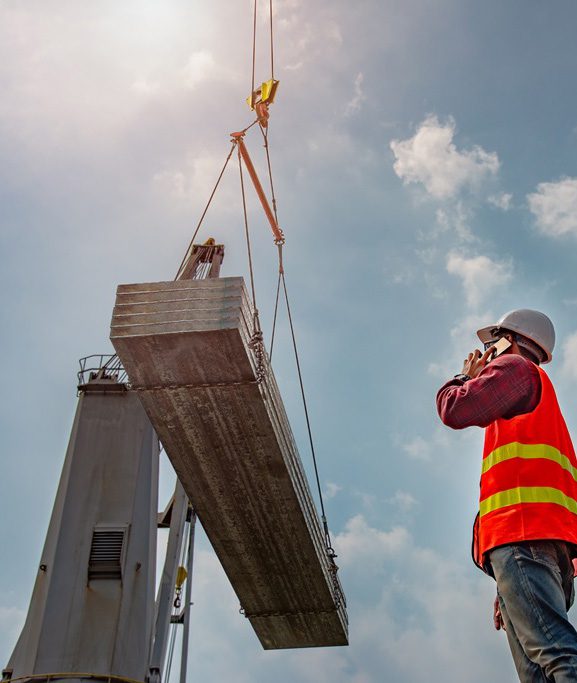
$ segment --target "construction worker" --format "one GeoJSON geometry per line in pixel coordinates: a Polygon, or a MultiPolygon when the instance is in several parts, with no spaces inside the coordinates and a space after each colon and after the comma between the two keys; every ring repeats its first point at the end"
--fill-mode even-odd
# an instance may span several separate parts
{"type": "Polygon", "coordinates": [[[567,611],[574,600],[572,559],[577,556],[577,462],[569,433],[559,407],[552,383],[540,365],[551,361],[555,340],[554,328],[549,318],[539,311],[520,309],[506,314],[496,323],[476,332],[486,351],[474,350],[465,358],[462,371],[440,389],[437,395],[437,409],[442,422],[455,430],[477,425],[486,429],[480,487],[480,503],[474,531],[474,559],[481,568],[496,579],[497,593],[494,608],[494,627],[505,629],[519,678],[522,682],[551,681],[566,683],[577,681],[577,632],[568,620],[567,611]]]}

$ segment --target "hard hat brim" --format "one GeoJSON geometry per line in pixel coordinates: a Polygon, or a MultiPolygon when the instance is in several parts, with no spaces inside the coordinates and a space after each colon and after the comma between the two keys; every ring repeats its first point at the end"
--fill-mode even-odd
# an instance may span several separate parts
{"type": "MultiPolygon", "coordinates": [[[[482,328],[477,331],[477,335],[481,342],[484,344],[493,340],[494,336],[491,332],[500,326],[496,323],[489,326],[482,328]]],[[[552,354],[546,350],[544,348],[528,335],[526,333],[522,336],[525,336],[532,341],[537,344],[542,351],[545,357],[541,362],[541,364],[546,364],[552,361],[552,354]]],[[[517,332],[517,330],[513,329],[512,332],[517,332]]]]}
{"type": "Polygon", "coordinates": [[[493,330],[498,327],[497,324],[495,324],[482,328],[477,331],[477,335],[480,340],[483,344],[491,341],[495,338],[492,334],[493,330]]]}

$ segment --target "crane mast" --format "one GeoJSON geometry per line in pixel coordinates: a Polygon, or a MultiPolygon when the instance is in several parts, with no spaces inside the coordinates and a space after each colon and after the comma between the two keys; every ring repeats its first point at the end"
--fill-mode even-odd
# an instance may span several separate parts
{"type": "MultiPolygon", "coordinates": [[[[187,519],[190,524],[190,541],[194,539],[195,514],[178,479],[172,501],[163,515],[158,515],[158,468],[160,445],[153,427],[116,356],[93,356],[82,359],[78,385],[79,400],[25,625],[2,676],[3,680],[74,681],[101,680],[133,683],[137,681],[161,681],[171,622],[184,624],[182,679],[186,676],[192,546],[189,550],[188,575],[183,610],[173,617],[174,591],[187,519]],[[155,579],[157,526],[169,526],[168,547],[158,593],[155,601],[155,579]]],[[[184,279],[218,278],[225,247],[210,240],[203,245],[194,245],[183,272],[184,279]]]]}

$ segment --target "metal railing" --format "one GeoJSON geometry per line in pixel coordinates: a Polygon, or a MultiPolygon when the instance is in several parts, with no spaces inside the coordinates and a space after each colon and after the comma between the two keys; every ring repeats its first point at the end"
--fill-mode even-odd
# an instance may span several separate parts
{"type": "Polygon", "coordinates": [[[78,386],[86,385],[89,381],[99,379],[106,379],[113,380],[120,384],[124,384],[129,385],[129,378],[119,358],[116,354],[93,354],[79,360],[80,368],[77,374],[78,386]]]}

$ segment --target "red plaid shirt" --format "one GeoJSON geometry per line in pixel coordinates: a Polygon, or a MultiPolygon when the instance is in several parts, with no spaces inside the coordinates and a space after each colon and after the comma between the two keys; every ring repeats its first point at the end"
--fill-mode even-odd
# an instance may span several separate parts
{"type": "Polygon", "coordinates": [[[541,383],[537,367],[530,361],[519,355],[505,354],[488,363],[476,378],[466,381],[455,379],[449,381],[439,390],[436,400],[438,413],[443,423],[454,429],[461,429],[472,426],[486,427],[498,418],[509,419],[518,415],[530,412],[538,405],[541,393],[541,383]]]}

